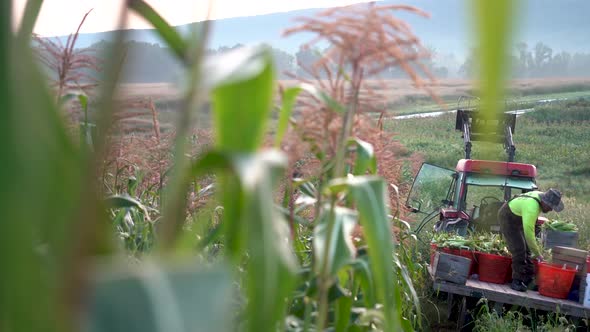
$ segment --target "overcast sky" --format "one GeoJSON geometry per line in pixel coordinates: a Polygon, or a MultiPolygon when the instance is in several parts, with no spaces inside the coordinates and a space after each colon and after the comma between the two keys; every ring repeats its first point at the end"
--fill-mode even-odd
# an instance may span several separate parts
{"type": "MultiPolygon", "coordinates": [[[[47,36],[66,35],[75,31],[83,15],[90,9],[94,9],[83,26],[82,32],[94,32],[107,31],[116,29],[116,22],[124,0],[45,0],[34,31],[39,34],[47,36]]],[[[224,18],[257,15],[308,8],[319,8],[336,6],[362,2],[367,2],[367,0],[212,0],[211,18],[215,19],[224,18]]],[[[210,0],[146,0],[173,25],[179,25],[202,20],[206,18],[207,10],[210,0]]],[[[13,0],[14,23],[18,24],[27,0],[13,0]]],[[[130,16],[129,23],[129,28],[146,28],[150,26],[136,16],[130,16]]]]}

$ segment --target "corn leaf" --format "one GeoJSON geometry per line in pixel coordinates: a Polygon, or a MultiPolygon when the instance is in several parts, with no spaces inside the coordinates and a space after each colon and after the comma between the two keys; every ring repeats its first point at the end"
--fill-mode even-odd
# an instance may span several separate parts
{"type": "Polygon", "coordinates": [[[351,266],[354,272],[355,276],[355,283],[361,288],[364,302],[367,307],[374,307],[377,302],[375,291],[375,286],[369,261],[369,259],[366,254],[364,255],[360,255],[352,262],[351,266]]]}
{"type": "Polygon", "coordinates": [[[217,58],[205,67],[206,77],[214,87],[212,98],[214,113],[214,126],[217,146],[219,150],[234,152],[253,152],[260,146],[272,105],[272,99],[274,83],[274,72],[271,52],[267,47],[261,46],[259,47],[244,47],[227,53],[217,58]]]}
{"type": "Polygon", "coordinates": [[[351,313],[353,302],[353,298],[350,296],[343,296],[336,301],[335,306],[335,331],[347,331],[350,324],[351,318],[351,313]]]}
{"type": "Polygon", "coordinates": [[[370,265],[375,284],[377,299],[383,306],[383,311],[385,319],[385,331],[398,331],[403,329],[401,311],[401,297],[394,269],[392,256],[394,252],[392,230],[387,216],[386,193],[386,187],[382,178],[375,176],[359,176],[342,179],[335,179],[330,182],[328,188],[333,193],[348,192],[358,209],[360,224],[362,225],[368,248],[370,265]]]}
{"type": "Polygon", "coordinates": [[[105,201],[106,206],[110,208],[136,208],[143,212],[143,213],[149,221],[149,215],[147,209],[141,202],[136,199],[129,196],[123,195],[116,195],[114,196],[108,197],[105,201]]]}
{"type": "Polygon", "coordinates": [[[84,330],[88,332],[159,332],[170,331],[187,332],[196,330],[225,332],[233,330],[231,320],[226,318],[232,315],[232,306],[233,297],[231,275],[227,268],[217,268],[209,270],[199,270],[194,264],[190,266],[168,267],[160,268],[154,263],[143,263],[138,267],[114,268],[110,265],[106,271],[101,271],[94,284],[95,289],[90,301],[90,313],[84,330]]]}
{"type": "Polygon", "coordinates": [[[24,14],[22,18],[18,33],[18,37],[21,42],[29,41],[33,31],[33,29],[43,3],[43,0],[27,0],[24,14]]]}
{"type": "Polygon", "coordinates": [[[76,237],[78,229],[73,221],[80,211],[82,202],[80,154],[69,138],[58,109],[31,52],[29,39],[17,41],[11,34],[10,4],[6,6],[4,1],[0,6],[0,45],[4,51],[0,57],[0,72],[4,78],[0,84],[0,105],[2,109],[2,118],[0,128],[0,160],[3,169],[0,176],[3,186],[0,196],[0,215],[5,224],[0,239],[0,260],[3,266],[3,279],[0,288],[0,329],[31,331],[39,330],[54,331],[64,330],[63,321],[56,319],[64,309],[64,294],[60,290],[77,288],[66,271],[71,271],[72,245],[78,241],[76,237]],[[31,299],[35,299],[36,310],[31,310],[31,299]]]}
{"type": "MultiPolygon", "coordinates": [[[[480,77],[479,82],[482,94],[481,99],[482,112],[483,118],[487,121],[497,120],[503,110],[498,108],[504,98],[506,81],[509,69],[509,64],[507,55],[510,46],[510,33],[513,22],[513,18],[512,14],[514,2],[509,0],[488,1],[486,0],[478,0],[473,2],[475,7],[477,35],[480,44],[478,48],[479,53],[480,77]]],[[[491,150],[484,151],[487,159],[492,159],[491,150]]],[[[494,134],[490,132],[485,134],[494,134]]]]}
{"type": "Polygon", "coordinates": [[[355,211],[340,207],[335,207],[333,213],[326,211],[315,228],[313,244],[315,256],[316,271],[320,271],[322,266],[324,266],[324,256],[325,250],[328,250],[327,259],[328,259],[327,266],[330,275],[335,276],[338,271],[353,260],[355,255],[355,248],[352,242],[352,232],[356,223],[357,216],[355,211]],[[332,217],[334,218],[331,222],[333,223],[330,247],[326,249],[328,234],[328,219],[332,217]]]}
{"type": "Polygon", "coordinates": [[[246,280],[246,292],[248,296],[247,321],[249,331],[263,331],[274,330],[284,317],[286,306],[285,299],[292,290],[294,281],[295,259],[290,249],[289,242],[290,235],[286,222],[278,210],[274,208],[272,193],[274,185],[284,169],[286,161],[285,156],[276,150],[263,153],[249,154],[210,152],[192,166],[193,175],[202,174],[207,171],[218,171],[222,179],[222,197],[225,204],[222,225],[229,255],[237,262],[243,258],[244,252],[248,253],[246,280]],[[228,211],[233,214],[228,217],[228,211]]]}
{"type": "Polygon", "coordinates": [[[356,157],[354,165],[353,174],[356,175],[364,175],[367,171],[371,174],[376,174],[377,168],[377,162],[373,147],[371,144],[360,139],[356,138],[354,139],[350,139],[348,143],[350,146],[354,146],[356,149],[356,157]]]}

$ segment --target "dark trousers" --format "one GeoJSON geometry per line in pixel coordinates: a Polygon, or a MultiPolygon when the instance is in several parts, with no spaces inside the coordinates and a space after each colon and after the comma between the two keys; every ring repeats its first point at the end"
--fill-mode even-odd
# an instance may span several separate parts
{"type": "Polygon", "coordinates": [[[531,259],[531,255],[525,239],[523,225],[522,217],[515,215],[509,208],[508,203],[504,203],[498,212],[498,217],[500,224],[500,230],[504,237],[509,251],[512,255],[512,278],[528,283],[531,281],[534,275],[534,266],[531,259]]]}

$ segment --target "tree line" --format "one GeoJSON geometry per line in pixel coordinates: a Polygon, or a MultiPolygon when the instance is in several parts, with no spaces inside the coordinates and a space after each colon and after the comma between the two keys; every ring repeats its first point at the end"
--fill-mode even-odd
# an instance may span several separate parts
{"type": "MultiPolygon", "coordinates": [[[[508,55],[512,64],[512,77],[517,78],[562,77],[573,77],[590,76],[590,53],[571,53],[564,51],[554,52],[552,48],[541,42],[536,43],[532,48],[526,43],[522,42],[515,45],[513,54],[508,55]]],[[[143,83],[174,82],[178,80],[182,72],[182,65],[175,59],[171,57],[168,49],[158,44],[134,41],[127,41],[126,46],[126,56],[124,62],[124,82],[131,83],[143,83]]],[[[287,79],[295,75],[299,77],[307,78],[311,76],[309,70],[327,49],[309,49],[301,48],[294,55],[277,48],[271,48],[279,78],[287,79]]],[[[438,54],[435,49],[430,48],[431,57],[423,59],[422,63],[426,69],[438,78],[455,77],[473,77],[474,72],[475,49],[469,53],[457,71],[450,70],[446,67],[437,63],[438,54]]],[[[405,77],[398,67],[393,67],[381,73],[380,78],[400,78],[405,77]]],[[[215,49],[207,49],[208,56],[226,52],[244,45],[237,44],[232,46],[222,46],[215,49]]],[[[113,46],[110,42],[102,41],[89,47],[98,54],[113,46]]]]}
{"type": "MultiPolygon", "coordinates": [[[[565,77],[585,77],[590,76],[590,53],[581,53],[583,52],[571,53],[566,51],[554,52],[552,48],[542,42],[538,42],[530,48],[526,42],[519,42],[515,46],[512,54],[508,54],[509,60],[512,64],[512,77],[517,78],[565,77]]],[[[459,70],[460,75],[471,77],[474,75],[475,65],[474,61],[476,50],[472,50],[459,70]]]]}

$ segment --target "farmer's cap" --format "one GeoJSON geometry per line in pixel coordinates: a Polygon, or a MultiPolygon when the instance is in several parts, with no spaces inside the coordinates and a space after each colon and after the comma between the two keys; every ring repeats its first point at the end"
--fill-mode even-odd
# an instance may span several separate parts
{"type": "Polygon", "coordinates": [[[553,211],[558,212],[562,211],[564,209],[564,205],[562,201],[561,200],[561,194],[558,190],[551,188],[545,192],[539,195],[542,202],[551,207],[553,211]]]}

